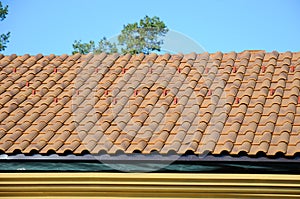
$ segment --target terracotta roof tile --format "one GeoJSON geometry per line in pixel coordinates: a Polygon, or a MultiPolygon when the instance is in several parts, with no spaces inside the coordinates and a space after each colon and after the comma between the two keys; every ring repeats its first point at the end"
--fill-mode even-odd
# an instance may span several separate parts
{"type": "Polygon", "coordinates": [[[80,154],[86,150],[94,154],[101,152],[113,154],[118,152],[131,153],[138,151],[145,154],[156,151],[162,154],[173,152],[181,154],[191,151],[197,154],[207,153],[220,154],[225,151],[233,155],[243,152],[253,156],[260,152],[271,156],[281,153],[291,157],[300,151],[299,133],[300,129],[300,107],[299,103],[300,87],[300,52],[279,53],[275,51],[270,53],[245,51],[241,53],[216,53],[164,55],[149,54],[123,55],[102,53],[98,55],[54,55],[44,56],[40,54],[33,56],[27,54],[23,56],[1,56],[0,63],[0,149],[6,153],[12,153],[19,149],[22,153],[30,153],[34,151],[44,154],[52,150],[59,154],[69,151],[75,154],[80,154]]]}

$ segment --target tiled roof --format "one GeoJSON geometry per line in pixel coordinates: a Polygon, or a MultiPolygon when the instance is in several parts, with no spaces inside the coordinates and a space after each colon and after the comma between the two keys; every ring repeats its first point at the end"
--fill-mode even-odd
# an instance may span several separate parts
{"type": "Polygon", "coordinates": [[[244,154],[251,155],[261,153],[271,156],[281,153],[289,157],[300,151],[300,52],[288,52],[284,53],[257,51],[245,51],[241,53],[217,53],[162,55],[151,54],[127,55],[110,54],[59,56],[52,55],[46,56],[39,54],[35,56],[26,55],[20,56],[12,55],[8,56],[0,55],[0,150],[4,153],[10,154],[15,152],[48,154],[53,153],[61,154],[65,153],[82,154],[87,151],[94,154],[103,152],[113,154],[121,151],[127,154],[138,152],[145,154],[156,151],[162,154],[173,152],[180,154],[191,152],[198,154],[209,151],[213,154],[220,154],[226,152],[232,155],[244,154]]]}

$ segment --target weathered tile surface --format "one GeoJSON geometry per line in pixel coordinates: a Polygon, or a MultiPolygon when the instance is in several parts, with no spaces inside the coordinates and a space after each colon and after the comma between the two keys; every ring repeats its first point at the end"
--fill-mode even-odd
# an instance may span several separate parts
{"type": "Polygon", "coordinates": [[[113,154],[121,151],[128,154],[138,152],[145,154],[155,151],[164,154],[171,152],[183,154],[189,151],[199,154],[209,151],[213,154],[227,153],[234,155],[241,153],[251,155],[262,153],[271,156],[280,153],[290,157],[300,152],[300,52],[283,52],[245,51],[240,53],[216,53],[164,55],[123,55],[113,54],[58,56],[53,55],[45,56],[40,54],[35,56],[25,55],[21,56],[13,55],[8,56],[0,55],[0,150],[4,153],[61,153],[70,152],[78,155],[87,152],[95,154],[102,152],[113,154]]]}

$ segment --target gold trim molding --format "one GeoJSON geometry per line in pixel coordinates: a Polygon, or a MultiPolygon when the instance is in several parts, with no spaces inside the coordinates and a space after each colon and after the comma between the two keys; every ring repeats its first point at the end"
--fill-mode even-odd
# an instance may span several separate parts
{"type": "Polygon", "coordinates": [[[144,198],[224,198],[246,198],[294,198],[300,196],[300,175],[256,174],[195,174],[173,173],[0,173],[0,198],[58,198],[62,199],[67,198],[101,198],[112,199],[119,198],[123,199],[144,198]]]}

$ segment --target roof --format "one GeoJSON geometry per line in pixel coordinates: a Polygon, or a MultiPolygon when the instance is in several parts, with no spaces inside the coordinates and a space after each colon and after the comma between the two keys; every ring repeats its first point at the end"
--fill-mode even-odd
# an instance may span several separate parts
{"type": "Polygon", "coordinates": [[[22,56],[12,55],[8,56],[0,55],[0,150],[6,154],[20,153],[25,154],[37,153],[42,154],[55,153],[60,154],[69,153],[81,155],[88,152],[94,154],[103,153],[114,154],[121,152],[128,154],[138,153],[147,154],[156,151],[160,154],[184,154],[188,153],[201,154],[209,152],[217,155],[225,153],[232,155],[256,155],[260,152],[270,157],[279,153],[285,156],[293,156],[300,151],[300,52],[284,52],[245,51],[243,52],[190,54],[138,55],[101,54],[48,56],[41,55],[31,56],[27,54],[22,56]]]}

